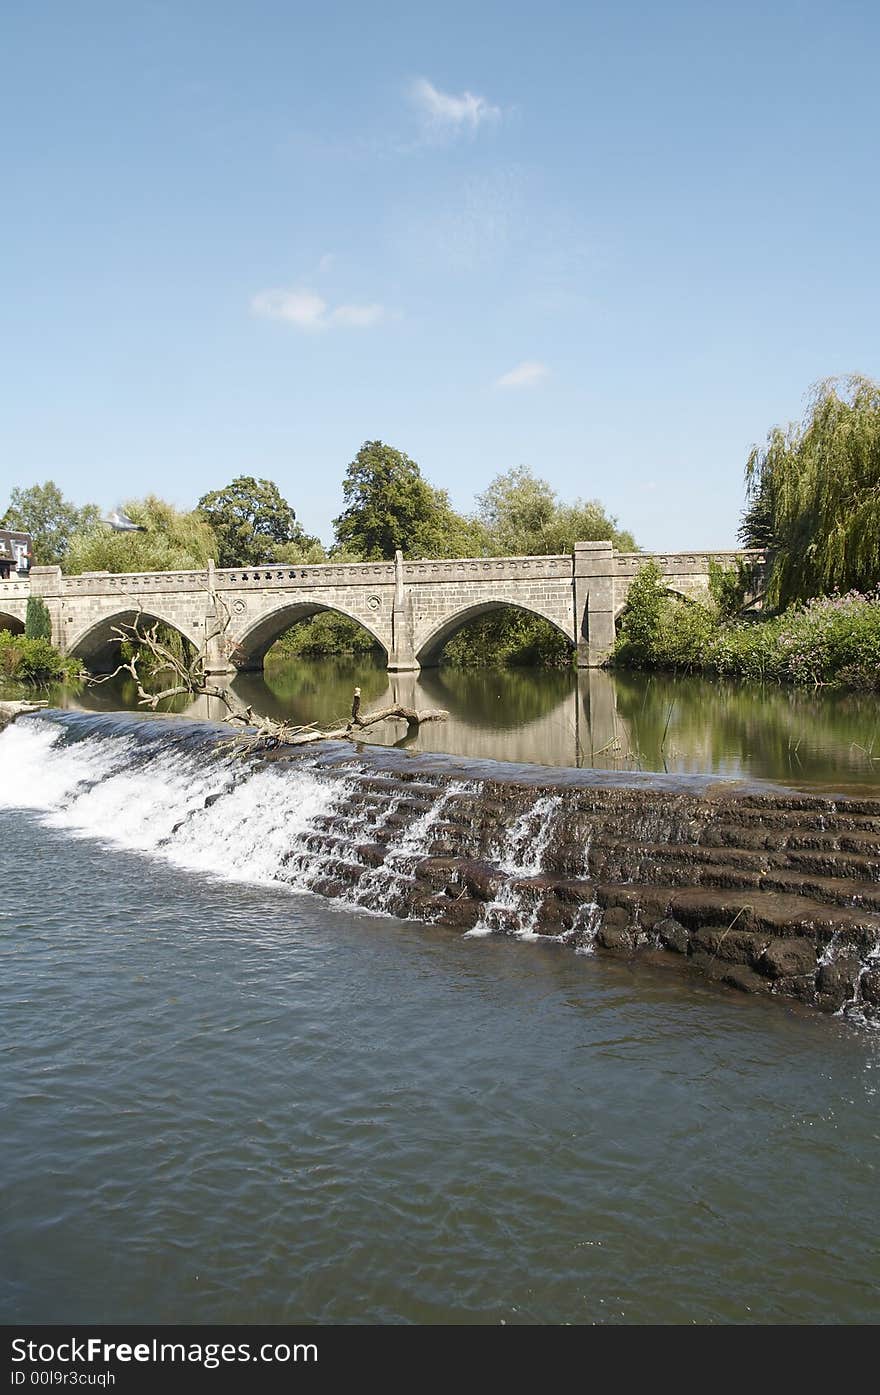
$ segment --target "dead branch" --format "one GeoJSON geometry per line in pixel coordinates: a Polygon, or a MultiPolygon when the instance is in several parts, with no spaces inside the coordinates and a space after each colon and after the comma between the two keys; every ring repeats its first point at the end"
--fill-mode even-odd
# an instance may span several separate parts
{"type": "Polygon", "coordinates": [[[384,721],[393,720],[402,720],[407,722],[408,733],[416,731],[422,723],[445,720],[449,713],[443,709],[429,709],[417,710],[396,703],[373,712],[363,714],[345,724],[308,733],[303,729],[304,734],[295,738],[292,745],[314,740],[355,738],[359,732],[384,721]]]}
{"type": "Polygon", "coordinates": [[[201,650],[191,657],[177,655],[160,639],[158,622],[146,626],[140,606],[133,622],[112,626],[113,643],[132,645],[131,657],[119,663],[112,673],[88,678],[88,684],[98,686],[126,672],[136,684],[139,705],[156,711],[161,703],[179,696],[217,698],[228,711],[223,721],[244,728],[219,748],[229,753],[244,754],[260,749],[273,749],[281,745],[298,745],[323,740],[353,738],[359,733],[383,721],[400,720],[407,722],[407,734],[415,732],[423,722],[446,720],[448,713],[441,709],[419,710],[396,704],[362,715],[360,688],[355,688],[349,720],[339,719],[328,728],[319,728],[316,722],[297,724],[254,714],[252,707],[239,701],[232,691],[209,681],[207,673],[208,646],[214,640],[225,635],[232,616],[225,603],[214,594],[215,627],[206,633],[201,650]],[[159,691],[148,691],[138,667],[144,650],[156,660],[152,676],[168,674],[171,682],[159,691]]]}

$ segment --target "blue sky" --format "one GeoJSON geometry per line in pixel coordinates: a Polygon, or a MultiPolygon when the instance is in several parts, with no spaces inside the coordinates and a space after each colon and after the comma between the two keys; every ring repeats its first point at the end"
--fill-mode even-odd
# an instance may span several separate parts
{"type": "Polygon", "coordinates": [[[4,249],[0,508],[10,488],[53,477],[72,498],[108,506],[152,490],[185,507],[242,472],[275,479],[307,529],[329,539],[346,466],[364,440],[379,437],[408,452],[463,511],[497,472],[525,462],[567,497],[598,497],[647,548],[734,546],[746,455],[772,424],[801,416],[807,387],[822,376],[857,371],[880,377],[878,117],[880,113],[880,7],[873,3],[585,3],[301,4],[288,0],[12,4],[4,7],[0,85],[4,249]]]}

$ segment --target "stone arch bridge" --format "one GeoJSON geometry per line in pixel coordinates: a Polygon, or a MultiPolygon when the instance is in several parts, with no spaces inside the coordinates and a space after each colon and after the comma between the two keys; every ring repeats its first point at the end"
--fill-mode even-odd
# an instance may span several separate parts
{"type": "Polygon", "coordinates": [[[35,567],[27,580],[0,581],[0,628],[23,629],[28,595],[42,595],[51,615],[53,643],[63,652],[80,658],[96,672],[116,667],[112,627],[140,613],[173,626],[199,649],[207,642],[209,669],[214,675],[261,668],[266,651],[293,623],[322,611],[335,611],[360,623],[384,650],[390,671],[412,671],[435,664],[446,641],[472,618],[510,605],[550,621],[576,648],[579,668],[602,665],[615,641],[615,621],[625,607],[630,584],[641,567],[653,559],[659,566],[668,590],[693,600],[708,594],[710,560],[729,565],[739,558],[755,564],[760,579],[765,555],[759,552],[624,553],[616,551],[610,542],[584,542],[567,554],[549,556],[407,561],[398,553],[394,562],[249,567],[161,573],[64,575],[58,567],[35,567]],[[217,614],[231,617],[225,632],[217,636],[217,614]]]}

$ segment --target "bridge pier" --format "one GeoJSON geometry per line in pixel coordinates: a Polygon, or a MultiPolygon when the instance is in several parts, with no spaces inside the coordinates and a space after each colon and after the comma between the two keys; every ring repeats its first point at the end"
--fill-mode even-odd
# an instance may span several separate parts
{"type": "Polygon", "coordinates": [[[615,641],[615,574],[613,545],[611,540],[575,543],[573,558],[573,571],[575,635],[578,668],[599,668],[607,661],[615,641]]]}
{"type": "Polygon", "coordinates": [[[415,649],[415,626],[412,596],[405,586],[404,563],[402,551],[396,550],[394,562],[394,590],[391,621],[392,631],[392,646],[388,654],[387,670],[392,673],[417,672],[420,668],[415,649]]]}
{"type": "Polygon", "coordinates": [[[51,621],[51,632],[52,642],[61,654],[66,654],[67,650],[64,617],[62,569],[58,566],[33,566],[29,574],[31,594],[42,597],[48,609],[51,621]]]}
{"type": "MultiPolygon", "coordinates": [[[[224,613],[218,602],[216,586],[216,569],[214,560],[210,558],[207,564],[207,583],[208,601],[203,622],[206,639],[205,646],[206,659],[205,670],[206,676],[214,678],[233,677],[237,671],[229,656],[228,645],[224,631],[224,613]]],[[[258,668],[262,671],[262,662],[258,668]]]]}

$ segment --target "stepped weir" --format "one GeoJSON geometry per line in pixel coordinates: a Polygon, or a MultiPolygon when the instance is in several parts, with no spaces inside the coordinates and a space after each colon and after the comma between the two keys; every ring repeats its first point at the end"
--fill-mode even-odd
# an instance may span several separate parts
{"type": "Polygon", "coordinates": [[[16,754],[31,783],[33,808],[52,808],[51,818],[79,832],[211,875],[277,884],[349,906],[439,925],[472,936],[500,934],[682,969],[738,990],[785,998],[866,1021],[880,1022],[880,798],[801,792],[777,786],[690,776],[613,775],[595,771],[561,771],[408,753],[341,742],[264,754],[244,764],[217,751],[221,727],[182,719],[52,712],[20,717],[2,738],[4,755],[16,754]]]}

